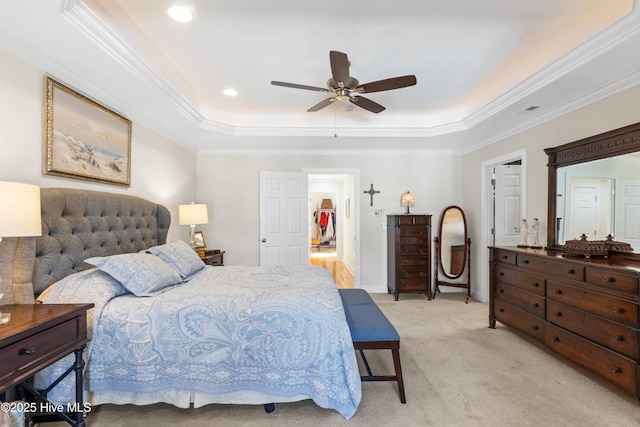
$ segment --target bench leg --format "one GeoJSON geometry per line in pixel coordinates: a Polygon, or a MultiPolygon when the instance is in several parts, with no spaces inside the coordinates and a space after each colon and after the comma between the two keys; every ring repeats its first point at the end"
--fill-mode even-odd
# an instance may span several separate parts
{"type": "Polygon", "coordinates": [[[397,381],[400,398],[401,403],[406,403],[405,393],[402,374],[401,365],[400,360],[399,349],[391,349],[392,352],[397,381]]]}
{"type": "Polygon", "coordinates": [[[367,360],[364,353],[362,349],[359,350],[363,363],[364,364],[369,377],[372,377],[373,375],[367,360]]]}

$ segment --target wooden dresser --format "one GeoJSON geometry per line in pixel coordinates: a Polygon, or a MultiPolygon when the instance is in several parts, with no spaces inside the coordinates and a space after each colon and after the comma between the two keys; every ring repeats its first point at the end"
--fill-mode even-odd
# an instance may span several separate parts
{"type": "Polygon", "coordinates": [[[615,257],[586,260],[581,258],[563,257],[560,252],[506,247],[492,247],[490,259],[490,304],[489,323],[491,328],[495,328],[496,321],[520,331],[539,341],[552,350],[576,363],[627,394],[640,399],[639,360],[639,309],[640,263],[636,260],[615,257]]]}
{"type": "Polygon", "coordinates": [[[423,215],[406,214],[402,215],[387,215],[387,285],[389,293],[393,293],[397,302],[400,293],[426,293],[431,299],[431,279],[432,275],[431,254],[431,219],[432,215],[423,215]]]}

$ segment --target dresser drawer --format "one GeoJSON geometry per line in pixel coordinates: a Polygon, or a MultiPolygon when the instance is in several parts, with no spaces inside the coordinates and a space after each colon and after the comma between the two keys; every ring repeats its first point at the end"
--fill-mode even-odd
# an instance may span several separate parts
{"type": "Polygon", "coordinates": [[[428,257],[424,256],[417,257],[398,257],[398,264],[401,268],[409,266],[420,266],[425,267],[429,265],[430,261],[428,257]]]}
{"type": "Polygon", "coordinates": [[[638,330],[602,318],[552,300],[547,300],[547,321],[571,331],[581,336],[589,339],[603,346],[615,351],[637,359],[638,355],[638,330]]]}
{"type": "Polygon", "coordinates": [[[3,371],[9,372],[27,369],[31,365],[59,348],[63,344],[69,343],[85,338],[80,335],[81,327],[80,322],[80,318],[73,318],[48,329],[25,338],[0,349],[0,359],[3,365],[3,371]]]}
{"type": "Polygon", "coordinates": [[[508,284],[518,287],[541,296],[545,296],[545,280],[541,277],[540,277],[525,273],[521,271],[499,265],[495,265],[494,270],[495,280],[505,282],[508,284]]]}
{"type": "Polygon", "coordinates": [[[546,276],[553,276],[571,279],[580,281],[584,281],[584,272],[585,268],[582,266],[569,263],[552,260],[545,258],[518,253],[516,262],[518,266],[536,271],[542,273],[546,276]]]}
{"type": "Polygon", "coordinates": [[[416,267],[404,267],[399,270],[398,274],[401,279],[428,279],[428,271],[426,268],[416,267]]]}
{"type": "Polygon", "coordinates": [[[516,264],[516,256],[515,252],[508,251],[499,249],[493,249],[493,261],[498,262],[514,265],[516,264]]]}
{"type": "Polygon", "coordinates": [[[508,326],[519,330],[541,341],[543,340],[543,330],[544,320],[514,306],[500,299],[496,299],[494,303],[495,305],[495,316],[498,321],[508,326]]]}
{"type": "Polygon", "coordinates": [[[597,286],[629,293],[638,294],[638,277],[630,275],[626,275],[608,270],[604,270],[596,268],[588,267],[586,269],[586,282],[597,286]]]}
{"type": "Polygon", "coordinates": [[[402,245],[417,245],[426,246],[429,244],[429,240],[426,235],[399,236],[399,244],[402,245]]]}
{"type": "Polygon", "coordinates": [[[495,287],[496,297],[539,317],[544,319],[545,311],[545,297],[528,292],[516,287],[508,285],[503,282],[497,282],[495,287]]]}
{"type": "Polygon", "coordinates": [[[547,297],[566,304],[595,314],[624,324],[633,327],[638,328],[639,324],[639,317],[638,304],[628,301],[622,300],[594,292],[589,291],[557,282],[553,280],[547,280],[547,297]]]}
{"type": "Polygon", "coordinates": [[[428,280],[424,279],[398,279],[397,284],[398,282],[398,287],[399,291],[414,292],[426,292],[428,289],[428,280]]]}
{"type": "Polygon", "coordinates": [[[424,215],[397,215],[397,221],[398,225],[405,226],[411,226],[422,225],[423,227],[429,225],[430,216],[424,215]]]}
{"type": "Polygon", "coordinates": [[[630,359],[620,355],[569,332],[550,324],[546,324],[544,330],[544,342],[549,348],[566,357],[590,371],[595,373],[625,392],[635,396],[636,390],[637,363],[630,359]]]}
{"type": "Polygon", "coordinates": [[[429,252],[429,247],[425,245],[419,246],[404,246],[400,245],[402,246],[398,246],[398,255],[401,256],[415,256],[413,255],[426,256],[429,252]]]}

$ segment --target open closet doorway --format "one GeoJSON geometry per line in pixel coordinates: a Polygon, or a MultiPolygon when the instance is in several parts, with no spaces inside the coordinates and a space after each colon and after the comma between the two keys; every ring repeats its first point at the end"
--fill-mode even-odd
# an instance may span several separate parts
{"type": "Polygon", "coordinates": [[[306,171],[308,175],[309,213],[309,264],[322,266],[328,269],[334,278],[339,288],[348,288],[359,287],[359,247],[357,239],[357,232],[359,228],[358,213],[359,207],[355,196],[358,177],[358,171],[326,170],[306,171]]]}

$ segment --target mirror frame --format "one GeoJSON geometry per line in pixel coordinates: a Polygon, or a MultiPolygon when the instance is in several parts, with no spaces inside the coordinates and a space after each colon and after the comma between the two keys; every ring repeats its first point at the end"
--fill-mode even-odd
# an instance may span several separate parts
{"type": "Polygon", "coordinates": [[[438,265],[443,275],[448,279],[457,279],[462,276],[466,269],[470,242],[468,236],[468,230],[466,218],[464,211],[458,206],[452,205],[446,207],[442,212],[439,222],[438,232],[438,236],[439,241],[437,253],[438,265]],[[456,208],[461,214],[464,227],[464,246],[463,257],[460,269],[456,274],[451,274],[444,267],[442,260],[442,234],[445,216],[448,211],[456,208]]]}
{"type": "Polygon", "coordinates": [[[555,147],[544,150],[548,157],[548,195],[547,236],[547,249],[561,250],[562,246],[556,241],[557,227],[557,169],[564,166],[568,166],[640,151],[640,122],[631,125],[555,147]]]}

